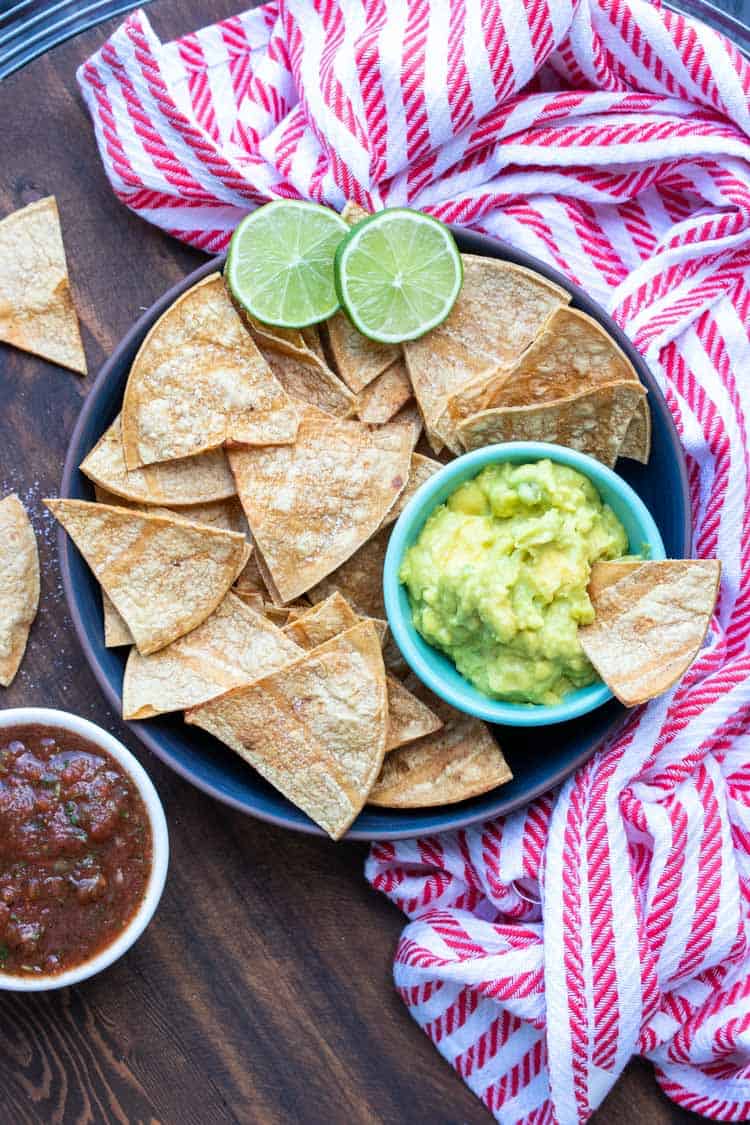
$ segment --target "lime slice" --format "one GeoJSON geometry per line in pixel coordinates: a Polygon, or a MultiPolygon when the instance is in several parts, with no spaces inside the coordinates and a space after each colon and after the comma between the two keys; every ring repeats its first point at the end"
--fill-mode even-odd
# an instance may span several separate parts
{"type": "Polygon", "coordinates": [[[361,221],[338,246],[335,257],[335,279],[340,302],[351,321],[362,334],[382,343],[396,343],[420,337],[443,321],[448,316],[461,288],[463,273],[461,258],[449,229],[438,221],[417,211],[395,208],[379,212],[361,221]]]}
{"type": "Polygon", "coordinates": [[[227,283],[234,298],[250,315],[267,324],[291,328],[300,328],[322,321],[333,315],[339,306],[334,284],[333,263],[336,247],[349,228],[336,212],[313,203],[294,200],[278,200],[262,206],[241,221],[231,239],[225,273],[227,283]]]}

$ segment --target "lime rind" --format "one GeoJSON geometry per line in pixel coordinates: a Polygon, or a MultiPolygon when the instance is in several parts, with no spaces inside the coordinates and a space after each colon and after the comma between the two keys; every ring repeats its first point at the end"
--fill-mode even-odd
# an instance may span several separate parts
{"type": "Polygon", "coordinates": [[[398,343],[420,337],[444,321],[449,314],[461,288],[463,273],[461,258],[452,235],[444,224],[422,213],[402,208],[392,208],[367,217],[355,226],[337,248],[334,267],[336,287],[341,305],[354,326],[366,337],[384,343],[398,343]]]}
{"type": "Polygon", "coordinates": [[[226,281],[235,300],[252,316],[263,323],[285,328],[302,328],[329,318],[340,308],[333,273],[333,262],[336,247],[349,228],[336,212],[313,203],[295,200],[276,200],[259,208],[244,218],[235,231],[230,244],[225,272],[226,281]]]}

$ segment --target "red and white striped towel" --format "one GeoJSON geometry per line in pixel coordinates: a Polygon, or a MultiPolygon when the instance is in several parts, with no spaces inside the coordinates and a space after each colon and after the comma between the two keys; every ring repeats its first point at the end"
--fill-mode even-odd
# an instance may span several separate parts
{"type": "Polygon", "coordinates": [[[750,66],[733,45],[706,27],[644,0],[277,0],[164,46],[137,11],[78,73],[107,173],[120,200],[172,234],[208,251],[223,248],[240,216],[271,195],[308,197],[339,207],[350,197],[369,207],[404,203],[507,240],[554,265],[608,307],[650,362],[675,416],[688,458],[696,554],[722,558],[724,577],[717,614],[701,657],[677,688],[648,706],[560,790],[513,816],[443,837],[373,846],[366,876],[409,915],[394,965],[397,986],[413,1017],[501,1123],[585,1122],[634,1053],[652,1059],[660,1086],[679,1104],[720,1120],[750,1119],[750,459],[746,432],[750,403],[750,66]]]}

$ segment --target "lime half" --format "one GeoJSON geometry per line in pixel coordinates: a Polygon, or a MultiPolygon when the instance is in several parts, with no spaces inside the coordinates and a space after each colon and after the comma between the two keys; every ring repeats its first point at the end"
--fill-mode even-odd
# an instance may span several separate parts
{"type": "Polygon", "coordinates": [[[336,250],[335,261],[336,286],[341,304],[352,323],[365,336],[384,343],[396,343],[420,337],[443,321],[448,316],[461,288],[463,273],[461,258],[454,239],[447,227],[438,221],[417,211],[395,208],[376,213],[357,224],[336,250]]]}
{"type": "Polygon", "coordinates": [[[267,324],[292,328],[300,328],[325,320],[337,311],[339,304],[334,282],[333,265],[336,247],[349,228],[336,212],[313,203],[293,200],[278,200],[262,206],[241,221],[231,239],[225,273],[227,283],[234,299],[254,317],[267,324]]]}

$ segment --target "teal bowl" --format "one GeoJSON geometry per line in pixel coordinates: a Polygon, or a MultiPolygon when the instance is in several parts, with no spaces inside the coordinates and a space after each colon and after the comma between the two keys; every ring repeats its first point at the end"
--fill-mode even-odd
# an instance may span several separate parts
{"type": "Polygon", "coordinates": [[[653,518],[639,496],[620,476],[591,457],[562,446],[533,442],[491,445],[459,457],[434,474],[416,493],[401,513],[390,539],[384,565],[384,599],[389,626],[402,655],[419,679],[437,695],[459,710],[495,724],[525,727],[550,725],[577,718],[612,700],[612,693],[601,680],[569,693],[561,703],[553,705],[520,704],[491,699],[477,689],[460,674],[451,660],[424,640],[413,625],[407,593],[398,576],[404,553],[416,540],[430,514],[463,483],[473,478],[486,466],[491,464],[533,462],[546,458],[575,469],[588,477],[623,525],[628,536],[630,552],[656,559],[666,558],[664,544],[653,518]]]}

